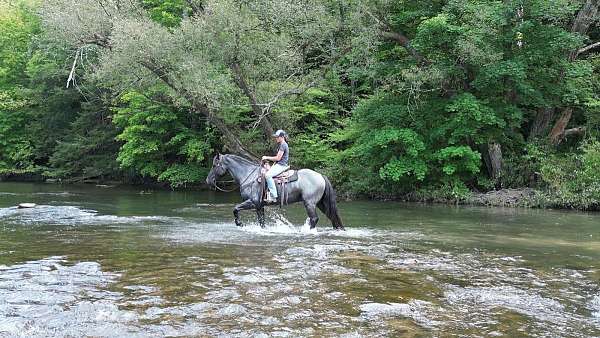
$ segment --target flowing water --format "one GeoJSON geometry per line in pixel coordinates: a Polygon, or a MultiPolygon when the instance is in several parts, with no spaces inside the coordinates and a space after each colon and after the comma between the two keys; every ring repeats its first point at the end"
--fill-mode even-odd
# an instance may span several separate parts
{"type": "Polygon", "coordinates": [[[140,188],[48,185],[44,184],[0,183],[0,336],[47,337],[105,336],[110,337],[214,336],[257,337],[339,336],[348,337],[407,336],[489,336],[582,337],[600,335],[600,214],[513,209],[430,206],[381,202],[344,202],[338,203],[348,231],[333,232],[324,216],[315,232],[305,226],[305,213],[299,206],[268,210],[268,228],[258,228],[252,211],[244,214],[247,227],[239,228],[233,224],[231,208],[239,198],[235,193],[145,191],[140,188]],[[18,209],[13,206],[27,201],[39,204],[34,209],[18,209]]]}

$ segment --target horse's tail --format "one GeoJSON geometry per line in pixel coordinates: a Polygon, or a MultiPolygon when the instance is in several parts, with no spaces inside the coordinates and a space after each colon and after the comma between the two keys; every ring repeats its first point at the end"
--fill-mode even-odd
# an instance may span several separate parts
{"type": "Polygon", "coordinates": [[[336,194],[329,180],[326,176],[322,175],[325,181],[325,189],[323,195],[320,200],[317,204],[318,208],[331,220],[332,224],[335,229],[345,230],[344,226],[338,212],[336,201],[336,194]]]}

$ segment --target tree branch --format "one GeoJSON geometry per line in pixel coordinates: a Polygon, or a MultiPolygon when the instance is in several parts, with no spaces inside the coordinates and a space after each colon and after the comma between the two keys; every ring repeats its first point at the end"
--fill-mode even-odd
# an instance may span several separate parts
{"type": "Polygon", "coordinates": [[[271,113],[273,108],[281,98],[294,95],[301,95],[305,92],[310,88],[314,87],[319,81],[316,80],[309,83],[302,88],[298,87],[282,91],[273,96],[271,100],[264,104],[258,104],[261,108],[261,113],[257,121],[254,123],[253,128],[256,128],[262,119],[267,117],[271,113]]]}
{"type": "Polygon", "coordinates": [[[81,48],[78,48],[75,55],[70,73],[66,83],[66,88],[70,88],[69,87],[70,82],[74,82],[72,83],[75,84],[75,72],[77,61],[79,57],[80,51],[81,53],[81,48]]]}
{"type": "Polygon", "coordinates": [[[238,62],[230,62],[230,68],[233,74],[234,81],[236,84],[248,98],[250,102],[253,112],[254,116],[258,119],[256,125],[260,124],[267,139],[270,138],[274,131],[270,121],[263,113],[261,109],[255,94],[250,88],[246,81],[240,66],[238,62]]]}
{"type": "Polygon", "coordinates": [[[584,53],[588,52],[590,50],[600,47],[600,41],[598,42],[597,42],[582,48],[577,51],[577,56],[584,53]]]}
{"type": "Polygon", "coordinates": [[[228,142],[225,146],[234,152],[245,156],[251,159],[258,161],[258,156],[249,151],[244,147],[239,139],[227,126],[223,120],[211,112],[210,108],[204,103],[198,100],[194,95],[184,88],[178,86],[169,74],[168,67],[162,67],[154,60],[145,60],[137,62],[150,71],[168,86],[176,93],[188,101],[192,106],[192,110],[199,113],[205,117],[209,123],[218,129],[228,142]]]}
{"type": "Polygon", "coordinates": [[[201,3],[197,3],[196,1],[189,0],[186,0],[186,2],[191,9],[193,15],[197,15],[203,13],[204,11],[204,5],[200,2],[201,3]]]}
{"type": "Polygon", "coordinates": [[[575,127],[577,128],[566,129],[563,134],[563,137],[567,137],[573,135],[578,135],[583,134],[587,131],[586,127],[575,127]]]}
{"type": "Polygon", "coordinates": [[[368,10],[364,10],[370,17],[374,19],[381,28],[380,35],[385,38],[394,41],[399,44],[406,49],[413,58],[417,60],[420,65],[427,65],[431,62],[428,60],[415,49],[411,44],[410,39],[405,35],[401,32],[394,30],[392,26],[387,22],[383,19],[378,17],[372,13],[368,10]]]}
{"type": "Polygon", "coordinates": [[[93,44],[104,48],[108,48],[110,50],[112,49],[112,45],[108,37],[102,35],[98,33],[94,33],[91,37],[85,38],[81,38],[79,41],[84,44],[93,44]]]}

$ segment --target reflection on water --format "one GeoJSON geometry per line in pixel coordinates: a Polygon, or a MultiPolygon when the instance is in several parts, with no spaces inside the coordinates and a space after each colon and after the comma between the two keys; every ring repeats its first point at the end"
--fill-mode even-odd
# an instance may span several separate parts
{"type": "Polygon", "coordinates": [[[103,189],[88,187],[1,183],[0,192],[0,336],[105,336],[109,337],[138,336],[343,336],[347,337],[374,336],[596,336],[600,334],[600,271],[596,263],[600,257],[600,215],[515,209],[466,208],[366,202],[340,203],[340,207],[348,232],[334,232],[323,219],[316,231],[308,228],[302,208],[294,207],[282,212],[275,208],[269,210],[269,228],[261,229],[250,212],[244,216],[248,227],[238,228],[232,223],[231,206],[238,200],[235,194],[157,191],[140,195],[136,188],[103,189]],[[22,202],[36,202],[40,207],[25,210],[13,207],[22,202]]]}

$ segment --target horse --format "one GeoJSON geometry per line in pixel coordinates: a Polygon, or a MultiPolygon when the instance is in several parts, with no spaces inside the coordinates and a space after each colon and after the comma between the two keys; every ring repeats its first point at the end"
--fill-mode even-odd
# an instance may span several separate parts
{"type": "MultiPolygon", "coordinates": [[[[236,226],[243,226],[239,216],[239,211],[255,209],[260,226],[264,228],[265,221],[264,208],[267,204],[262,200],[262,193],[264,189],[264,179],[259,181],[262,165],[243,157],[231,154],[218,154],[213,159],[213,165],[206,179],[206,183],[217,188],[217,179],[229,172],[239,186],[243,202],[236,205],[233,210],[236,226]]],[[[286,197],[287,203],[303,202],[308,215],[311,229],[315,228],[319,219],[316,209],[319,208],[330,220],[335,230],[345,230],[336,205],[336,193],[327,177],[310,169],[301,169],[297,171],[298,180],[284,184],[285,194],[281,191],[280,198],[286,197]]]]}

